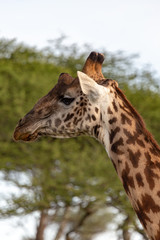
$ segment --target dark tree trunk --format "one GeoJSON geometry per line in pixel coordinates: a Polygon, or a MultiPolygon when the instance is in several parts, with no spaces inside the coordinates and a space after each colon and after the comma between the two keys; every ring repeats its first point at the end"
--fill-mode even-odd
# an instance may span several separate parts
{"type": "Polygon", "coordinates": [[[148,240],[148,238],[145,233],[143,229],[139,228],[140,227],[136,224],[138,223],[135,223],[135,230],[140,234],[141,234],[143,240],[148,240]]]}
{"type": "Polygon", "coordinates": [[[87,218],[94,213],[94,211],[87,207],[85,210],[86,210],[85,214],[84,214],[75,227],[67,233],[66,234],[65,240],[73,240],[70,238],[70,234],[74,232],[76,233],[77,230],[82,226],[83,226],[84,223],[87,218]]]}
{"type": "Polygon", "coordinates": [[[130,217],[128,216],[125,220],[123,228],[123,240],[130,240],[131,239],[131,235],[129,231],[130,217]]]}
{"type": "Polygon", "coordinates": [[[44,233],[45,229],[48,224],[48,213],[44,210],[42,210],[40,215],[40,219],[39,224],[37,228],[37,231],[35,240],[44,240],[44,233]]]}
{"type": "Polygon", "coordinates": [[[67,223],[67,216],[69,209],[69,207],[66,207],[65,209],[63,218],[61,222],[57,233],[54,239],[55,240],[59,240],[62,235],[64,231],[64,229],[67,223]]]}
{"type": "Polygon", "coordinates": [[[130,240],[130,236],[131,237],[129,232],[127,228],[126,230],[123,230],[123,239],[126,240],[130,240]]]}

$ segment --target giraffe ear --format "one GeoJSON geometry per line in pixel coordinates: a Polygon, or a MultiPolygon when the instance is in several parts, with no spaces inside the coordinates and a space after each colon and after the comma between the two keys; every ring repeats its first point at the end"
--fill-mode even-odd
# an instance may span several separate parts
{"type": "Polygon", "coordinates": [[[83,93],[88,96],[88,99],[89,97],[91,101],[95,101],[99,98],[100,94],[99,86],[94,80],[84,73],[79,71],[77,73],[79,80],[81,88],[83,93]]]}

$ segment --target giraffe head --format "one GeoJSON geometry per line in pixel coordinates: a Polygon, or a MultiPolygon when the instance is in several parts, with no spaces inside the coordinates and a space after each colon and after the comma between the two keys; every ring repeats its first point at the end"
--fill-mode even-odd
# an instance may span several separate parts
{"type": "Polygon", "coordinates": [[[102,64],[104,60],[104,56],[98,53],[92,52],[89,56],[83,68],[82,72],[78,72],[78,78],[72,78],[68,73],[62,73],[59,77],[58,82],[52,90],[46,95],[39,100],[35,105],[32,110],[27,113],[19,122],[14,132],[14,140],[33,141],[41,136],[48,135],[53,137],[60,138],[75,137],[81,135],[90,135],[95,136],[98,132],[98,128],[100,127],[101,111],[99,103],[107,92],[107,86],[113,86],[116,82],[112,80],[106,80],[103,75],[101,71],[102,64]]]}

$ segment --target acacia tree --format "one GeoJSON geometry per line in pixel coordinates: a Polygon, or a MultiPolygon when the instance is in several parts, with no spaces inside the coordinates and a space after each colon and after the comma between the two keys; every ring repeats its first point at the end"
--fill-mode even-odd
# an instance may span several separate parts
{"type": "MultiPolygon", "coordinates": [[[[11,182],[20,189],[19,195],[13,195],[9,197],[7,207],[0,210],[1,216],[24,215],[37,211],[41,212],[35,240],[44,240],[44,232],[47,227],[53,223],[60,225],[54,239],[59,239],[69,229],[66,235],[66,239],[74,239],[74,237],[87,240],[92,239],[93,235],[99,232],[105,231],[107,225],[111,220],[117,224],[117,233],[121,238],[126,240],[130,239],[131,234],[128,230],[129,225],[133,225],[133,231],[137,231],[145,238],[143,232],[137,223],[137,219],[130,206],[121,185],[116,176],[110,161],[105,161],[107,155],[100,145],[95,140],[88,138],[81,138],[65,140],[47,138],[31,144],[18,143],[14,143],[12,139],[12,132],[18,119],[33,106],[37,99],[49,91],[54,84],[60,73],[65,71],[75,75],[77,69],[81,69],[85,58],[88,54],[86,50],[80,51],[76,45],[68,46],[63,45],[63,41],[57,41],[41,51],[18,44],[14,41],[7,41],[2,39],[0,42],[0,90],[1,116],[5,116],[5,118],[0,118],[1,131],[0,136],[1,159],[0,168],[5,180],[11,182]],[[109,214],[107,206],[117,208],[117,214],[124,216],[121,224],[115,222],[115,215],[109,214]],[[105,213],[102,220],[102,214],[98,213],[102,208],[105,213]],[[97,227],[93,232],[93,218],[97,227]],[[106,213],[104,210],[104,204],[106,207],[106,213]]],[[[104,66],[104,75],[110,78],[117,79],[128,97],[144,117],[148,126],[152,131],[156,137],[160,142],[160,136],[158,131],[160,119],[158,108],[160,101],[157,83],[151,73],[145,70],[139,71],[134,67],[132,62],[133,56],[126,57],[121,53],[112,54],[104,51],[106,58],[104,66]],[[149,87],[151,82],[152,88],[149,87]],[[141,76],[143,81],[140,81],[141,76]]]]}

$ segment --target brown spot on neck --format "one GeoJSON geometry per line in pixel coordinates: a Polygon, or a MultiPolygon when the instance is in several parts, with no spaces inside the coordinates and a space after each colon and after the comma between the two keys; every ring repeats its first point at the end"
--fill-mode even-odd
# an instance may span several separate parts
{"type": "Polygon", "coordinates": [[[144,183],[142,177],[143,176],[139,173],[136,174],[136,179],[139,187],[144,187],[144,183]]]}
{"type": "Polygon", "coordinates": [[[151,190],[153,190],[153,189],[155,186],[155,179],[159,179],[159,175],[154,172],[154,168],[155,170],[157,166],[151,161],[151,157],[149,153],[147,152],[145,153],[146,161],[146,166],[144,170],[144,173],[147,181],[151,190]]]}
{"type": "Polygon", "coordinates": [[[138,129],[143,132],[144,135],[152,145],[154,147],[152,148],[154,152],[156,152],[159,157],[160,155],[160,148],[155,140],[151,134],[146,128],[145,124],[142,118],[139,114],[130,103],[125,96],[121,90],[117,87],[115,87],[117,93],[119,98],[121,99],[124,105],[123,107],[120,103],[121,110],[122,108],[124,111],[135,119],[137,123],[137,132],[138,130],[138,129]]]}
{"type": "Polygon", "coordinates": [[[112,103],[112,104],[115,111],[116,112],[118,112],[118,108],[114,100],[112,103]]]}
{"type": "Polygon", "coordinates": [[[112,129],[111,128],[111,132],[109,136],[110,138],[110,143],[111,145],[116,135],[120,130],[119,126],[118,128],[117,126],[114,130],[112,129]]]}
{"type": "Polygon", "coordinates": [[[139,150],[136,150],[138,151],[134,153],[131,149],[128,149],[129,157],[130,160],[134,168],[138,168],[138,164],[140,159],[141,154],[139,150]]]}
{"type": "Polygon", "coordinates": [[[116,141],[116,142],[112,144],[111,149],[113,152],[119,155],[121,155],[125,153],[119,149],[119,146],[123,146],[124,144],[122,136],[121,138],[120,136],[119,140],[116,141]]]}
{"type": "Polygon", "coordinates": [[[113,113],[110,107],[108,107],[108,114],[113,114],[113,113]]]}
{"type": "Polygon", "coordinates": [[[127,123],[127,124],[131,126],[132,124],[132,122],[129,117],[128,117],[123,113],[121,113],[121,122],[123,125],[127,123]]]}
{"type": "Polygon", "coordinates": [[[128,164],[126,161],[125,165],[125,169],[123,169],[122,174],[122,179],[124,188],[127,194],[131,193],[130,192],[129,188],[132,187],[130,188],[135,188],[134,180],[132,176],[129,175],[130,171],[130,169],[128,164]]]}

